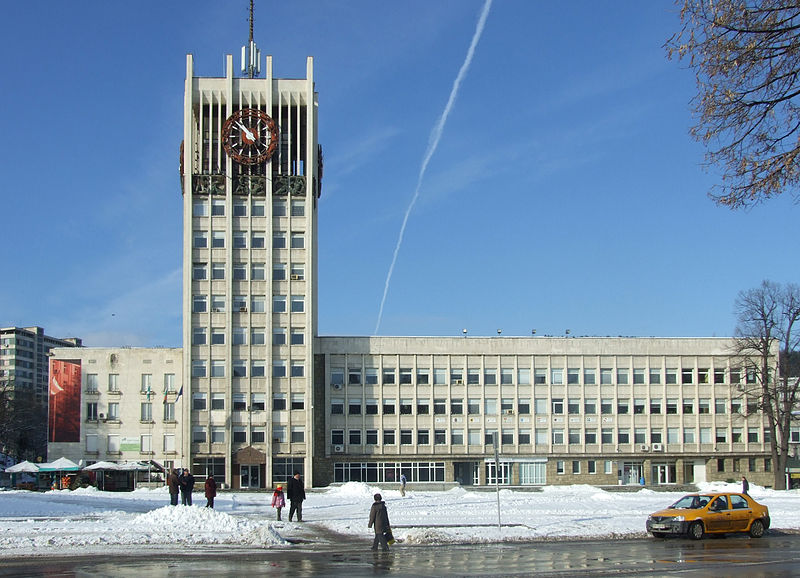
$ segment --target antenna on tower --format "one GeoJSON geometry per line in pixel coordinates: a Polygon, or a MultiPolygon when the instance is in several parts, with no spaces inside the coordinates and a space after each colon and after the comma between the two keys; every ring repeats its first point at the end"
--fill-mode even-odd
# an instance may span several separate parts
{"type": "Polygon", "coordinates": [[[250,78],[254,78],[260,74],[261,70],[261,64],[260,51],[257,47],[253,39],[254,7],[254,0],[250,0],[249,23],[249,37],[248,44],[241,49],[241,69],[243,74],[250,78]]]}

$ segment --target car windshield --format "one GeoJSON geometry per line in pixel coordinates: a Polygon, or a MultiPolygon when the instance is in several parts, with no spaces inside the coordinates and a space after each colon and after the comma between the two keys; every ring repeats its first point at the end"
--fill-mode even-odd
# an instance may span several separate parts
{"type": "Polygon", "coordinates": [[[674,509],[697,509],[705,507],[709,502],[711,498],[710,496],[687,495],[676,502],[669,508],[674,509]]]}

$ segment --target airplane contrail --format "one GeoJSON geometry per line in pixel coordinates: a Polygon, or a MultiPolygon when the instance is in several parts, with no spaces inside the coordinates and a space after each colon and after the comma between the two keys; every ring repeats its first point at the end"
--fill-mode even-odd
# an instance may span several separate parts
{"type": "Polygon", "coordinates": [[[430,135],[427,149],[422,162],[414,194],[404,216],[390,266],[388,271],[374,334],[377,334],[381,323],[384,307],[392,275],[403,239],[407,223],[411,212],[419,196],[422,181],[428,165],[437,148],[444,129],[445,124],[453,106],[461,84],[467,73],[474,55],[475,49],[480,39],[492,4],[492,0],[485,0],[484,5],[465,59],[454,82],[446,105],[439,119],[433,128],[430,135]]]}

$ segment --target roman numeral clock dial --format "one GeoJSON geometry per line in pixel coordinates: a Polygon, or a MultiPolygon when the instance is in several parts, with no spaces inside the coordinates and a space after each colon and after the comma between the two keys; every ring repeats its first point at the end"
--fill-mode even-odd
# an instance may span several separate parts
{"type": "Polygon", "coordinates": [[[226,152],[235,162],[245,165],[253,165],[263,163],[271,158],[277,146],[277,127],[275,121],[263,111],[256,109],[246,108],[234,112],[225,122],[223,126],[223,145],[226,152]]]}

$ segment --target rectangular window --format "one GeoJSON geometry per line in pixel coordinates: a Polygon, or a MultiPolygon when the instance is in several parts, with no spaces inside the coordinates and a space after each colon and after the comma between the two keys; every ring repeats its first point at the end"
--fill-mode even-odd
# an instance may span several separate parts
{"type": "Polygon", "coordinates": [[[400,399],[400,415],[411,415],[413,408],[413,404],[411,399],[400,399]]]}
{"type": "Polygon", "coordinates": [[[613,400],[609,398],[602,398],[601,401],[601,414],[606,415],[613,414],[613,400]]]}
{"type": "Polygon", "coordinates": [[[233,207],[233,216],[238,217],[247,217],[247,203],[243,200],[238,199],[234,200],[233,207]]]}
{"type": "Polygon", "coordinates": [[[567,384],[580,384],[580,368],[567,368],[567,384]]]}
{"type": "Polygon", "coordinates": [[[408,429],[400,429],[400,445],[413,445],[413,434],[412,430],[408,429]]]}
{"type": "Polygon", "coordinates": [[[459,415],[463,414],[463,398],[451,398],[450,411],[452,415],[459,415]]]}
{"type": "Polygon", "coordinates": [[[304,377],[304,372],[305,366],[303,360],[291,360],[291,365],[290,369],[291,373],[291,377],[304,377]]]}
{"type": "Polygon", "coordinates": [[[580,474],[580,461],[576,460],[572,460],[572,473],[575,474],[580,474]]]}
{"type": "Polygon", "coordinates": [[[684,428],[684,432],[683,439],[684,443],[695,443],[695,429],[693,428],[684,428]]]}
{"type": "Polygon", "coordinates": [[[260,443],[264,443],[266,439],[266,432],[265,428],[261,427],[253,427],[250,432],[251,440],[252,444],[260,443]]]}
{"type": "Polygon", "coordinates": [[[611,385],[613,382],[613,370],[610,368],[600,368],[600,381],[601,385],[611,385]]]}
{"type": "Polygon", "coordinates": [[[480,414],[480,405],[481,407],[480,399],[470,398],[467,403],[467,413],[471,415],[476,415],[480,414]]]}
{"type": "Polygon", "coordinates": [[[192,279],[196,281],[201,281],[207,279],[207,263],[194,263],[192,269],[192,279]]]}
{"type": "Polygon", "coordinates": [[[628,369],[621,368],[617,370],[617,383],[620,385],[625,385],[629,384],[629,373],[628,369]]]}
{"type": "Polygon", "coordinates": [[[285,249],[287,246],[287,235],[285,231],[274,231],[273,234],[273,238],[272,245],[273,249],[285,249]]]}
{"type": "Polygon", "coordinates": [[[220,444],[225,442],[225,428],[220,426],[211,426],[211,442],[220,444]]]}
{"type": "Polygon", "coordinates": [[[225,199],[212,199],[211,204],[211,216],[225,216],[225,199]]]}
{"type": "Polygon", "coordinates": [[[546,384],[547,373],[545,368],[536,368],[534,371],[534,385],[542,385],[546,384]]]}
{"type": "Polygon", "coordinates": [[[281,378],[286,377],[287,373],[287,364],[286,360],[274,359],[273,364],[272,377],[277,378],[281,378]]]}
{"type": "Polygon", "coordinates": [[[211,360],[211,377],[216,377],[218,378],[225,377],[225,360],[211,360]]]}
{"type": "Polygon", "coordinates": [[[290,343],[293,345],[303,345],[305,341],[304,339],[305,335],[305,332],[303,328],[292,328],[290,335],[290,343]]]}
{"type": "Polygon", "coordinates": [[[564,444],[564,430],[559,428],[552,430],[552,444],[557,445],[564,444]]]}
{"type": "Polygon", "coordinates": [[[395,445],[396,442],[395,431],[394,429],[383,429],[383,445],[395,445]]]}
{"type": "Polygon", "coordinates": [[[225,410],[225,393],[216,392],[211,394],[211,410],[225,410]]]}
{"type": "Polygon", "coordinates": [[[287,409],[287,404],[286,393],[281,393],[277,392],[273,394],[273,411],[282,411],[287,409]]]}
{"type": "Polygon", "coordinates": [[[587,463],[587,472],[590,474],[596,474],[596,461],[590,459],[587,463]]]}
{"type": "Polygon", "coordinates": [[[175,421],[175,404],[172,402],[168,402],[163,404],[163,420],[166,422],[171,422],[175,421]]]}
{"type": "Polygon", "coordinates": [[[677,384],[677,368],[667,368],[665,374],[665,383],[668,385],[677,384]]]}
{"type": "Polygon", "coordinates": [[[553,398],[551,408],[553,414],[564,414],[564,403],[562,398],[553,398]]]}
{"type": "Polygon", "coordinates": [[[238,249],[247,249],[247,236],[246,232],[242,231],[235,231],[233,234],[233,248],[238,249]]]}
{"type": "Polygon", "coordinates": [[[283,425],[273,425],[272,430],[272,438],[274,443],[287,443],[287,426],[283,425]]]}
{"type": "Polygon", "coordinates": [[[692,399],[684,399],[683,402],[683,413],[686,414],[693,414],[694,412],[694,400],[692,399]]]}
{"type": "Polygon", "coordinates": [[[331,398],[331,415],[344,415],[344,398],[331,398]]]}
{"type": "Polygon", "coordinates": [[[272,281],[279,281],[286,280],[286,276],[287,268],[286,263],[273,263],[272,270],[272,281]]]}
{"type": "Polygon", "coordinates": [[[675,398],[667,398],[666,403],[666,414],[678,414],[678,400],[675,398]]]}
{"type": "Polygon", "coordinates": [[[597,444],[597,429],[586,429],[584,437],[586,445],[593,444],[597,444]]]}
{"type": "Polygon", "coordinates": [[[662,399],[650,399],[650,414],[662,414],[662,399]]]}
{"type": "Polygon", "coordinates": [[[484,385],[497,385],[497,370],[494,368],[484,368],[484,385]]]}
{"type": "Polygon", "coordinates": [[[195,217],[203,217],[208,216],[208,202],[204,199],[195,199],[193,202],[193,208],[192,215],[195,217]]]}
{"type": "Polygon", "coordinates": [[[233,411],[246,411],[246,394],[242,393],[234,393],[232,396],[233,407],[233,411]]]}
{"type": "Polygon", "coordinates": [[[305,427],[301,425],[302,426],[291,426],[290,436],[290,441],[293,443],[305,443],[305,427]]]}
{"type": "Polygon", "coordinates": [[[619,428],[617,432],[617,440],[619,444],[625,444],[630,443],[630,432],[628,428],[619,428]]]}
{"type": "MultiPolygon", "coordinates": [[[[362,411],[362,404],[360,398],[356,398],[352,399],[348,399],[348,415],[361,415],[362,411]]],[[[401,406],[401,414],[402,412],[402,404],[401,406]]]]}
{"type": "Polygon", "coordinates": [[[518,385],[530,385],[531,381],[530,380],[530,368],[519,368],[517,372],[518,385]]]}
{"type": "Polygon", "coordinates": [[[379,399],[367,399],[365,402],[365,415],[378,415],[379,411],[379,399]]]}
{"type": "Polygon", "coordinates": [[[91,402],[86,404],[87,409],[86,416],[87,421],[97,421],[98,417],[98,406],[97,402],[91,402]]]}
{"type": "Polygon", "coordinates": [[[417,432],[417,441],[418,445],[430,445],[430,433],[428,429],[419,429],[417,432]]]}
{"type": "Polygon", "coordinates": [[[265,233],[262,231],[253,231],[251,235],[251,247],[255,249],[260,249],[265,248],[265,233]]]}
{"type": "Polygon", "coordinates": [[[497,399],[493,398],[486,398],[484,406],[485,414],[490,415],[497,415],[497,399]]]}
{"type": "Polygon", "coordinates": [[[390,385],[395,384],[396,373],[394,368],[383,368],[382,383],[385,385],[390,385]]]}
{"type": "Polygon", "coordinates": [[[501,368],[500,373],[500,379],[501,385],[513,385],[513,378],[514,372],[513,368],[501,368]]]}
{"type": "Polygon", "coordinates": [[[646,401],[645,399],[634,399],[633,406],[633,413],[636,415],[645,413],[646,401]]]}
{"type": "Polygon", "coordinates": [[[654,368],[650,367],[649,374],[650,384],[655,385],[661,384],[661,368],[654,368]]]}
{"type": "Polygon", "coordinates": [[[519,398],[517,402],[517,410],[519,414],[524,415],[529,415],[531,412],[531,402],[530,398],[519,398]]]}
{"type": "Polygon", "coordinates": [[[232,431],[233,443],[238,444],[243,444],[247,442],[247,431],[245,427],[241,426],[233,426],[232,431]]]}
{"type": "Polygon", "coordinates": [[[636,384],[645,384],[645,368],[634,368],[633,373],[633,382],[636,386],[636,384]]]}
{"type": "Polygon", "coordinates": [[[119,434],[109,434],[107,438],[107,449],[108,453],[120,453],[120,446],[121,438],[119,434]]]}
{"type": "Polygon", "coordinates": [[[197,411],[207,410],[207,394],[203,392],[196,392],[192,394],[192,410],[197,411]]]}
{"type": "Polygon", "coordinates": [[[305,397],[304,393],[299,392],[291,393],[291,410],[305,410],[305,397]]]}
{"type": "Polygon", "coordinates": [[[433,411],[434,415],[442,415],[446,414],[447,403],[447,399],[443,399],[434,399],[433,407],[433,411]]]}
{"type": "Polygon", "coordinates": [[[613,444],[613,430],[610,428],[601,428],[601,443],[606,444],[613,444]]]}
{"type": "Polygon", "coordinates": [[[527,428],[519,429],[518,440],[519,445],[527,445],[531,444],[531,430],[527,428]]]}
{"type": "Polygon", "coordinates": [[[563,374],[563,368],[552,368],[551,371],[551,385],[563,385],[564,381],[563,374]]]}
{"type": "Polygon", "coordinates": [[[304,304],[304,296],[300,295],[292,295],[291,298],[291,313],[302,313],[305,311],[304,304]]]}
{"type": "Polygon", "coordinates": [[[283,217],[287,216],[287,201],[282,199],[273,199],[273,217],[283,217]]]}
{"type": "MultiPolygon", "coordinates": [[[[119,374],[108,374],[108,392],[115,392],[119,391],[119,387],[118,382],[119,374]]],[[[167,390],[170,391],[172,390],[167,390]]]]}
{"type": "Polygon", "coordinates": [[[580,405],[581,407],[580,399],[576,398],[569,398],[567,404],[567,413],[571,415],[576,415],[580,414],[580,405]]]}
{"type": "Polygon", "coordinates": [[[287,310],[287,299],[285,295],[273,295],[273,313],[285,313],[287,310]]]}
{"type": "Polygon", "coordinates": [[[211,345],[225,345],[225,332],[224,328],[212,328],[211,333],[211,345]]]}
{"type": "Polygon", "coordinates": [[[225,235],[224,231],[213,231],[211,238],[211,248],[225,248],[225,235]]]}
{"type": "Polygon", "coordinates": [[[305,237],[303,232],[291,232],[291,249],[305,249],[305,237]]]}
{"type": "Polygon", "coordinates": [[[459,428],[451,430],[451,445],[464,445],[464,430],[459,428]]]}
{"type": "Polygon", "coordinates": [[[367,429],[365,433],[365,443],[368,445],[378,445],[378,429],[367,429]]]}
{"type": "Polygon", "coordinates": [[[86,434],[86,453],[98,453],[98,434],[86,434]]]}
{"type": "Polygon", "coordinates": [[[593,368],[584,368],[584,385],[596,385],[596,370],[593,368]]]}
{"type": "Polygon", "coordinates": [[[192,443],[205,443],[207,438],[207,433],[205,428],[201,426],[194,426],[192,429],[192,443]]]}
{"type": "Polygon", "coordinates": [[[251,393],[251,405],[250,407],[251,411],[266,411],[266,397],[264,393],[251,393]]]}
{"type": "Polygon", "coordinates": [[[718,427],[715,431],[715,443],[727,443],[727,428],[722,427],[718,427]]]}
{"type": "Polygon", "coordinates": [[[382,410],[383,414],[387,415],[391,415],[395,414],[396,408],[396,403],[394,399],[385,398],[383,401],[383,405],[382,410]]]}

